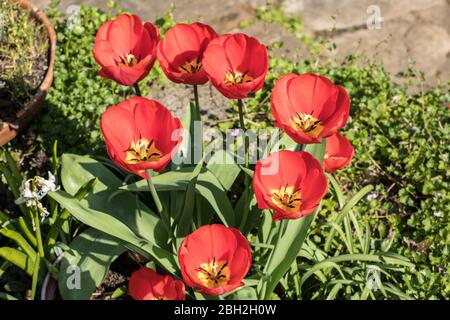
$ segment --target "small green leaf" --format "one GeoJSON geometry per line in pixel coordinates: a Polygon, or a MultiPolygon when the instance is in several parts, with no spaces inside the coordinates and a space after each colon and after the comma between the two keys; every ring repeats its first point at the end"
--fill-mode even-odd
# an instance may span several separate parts
{"type": "Polygon", "coordinates": [[[116,299],[121,297],[127,294],[128,290],[126,286],[124,285],[123,285],[114,290],[114,291],[111,296],[112,299],[116,299]]]}

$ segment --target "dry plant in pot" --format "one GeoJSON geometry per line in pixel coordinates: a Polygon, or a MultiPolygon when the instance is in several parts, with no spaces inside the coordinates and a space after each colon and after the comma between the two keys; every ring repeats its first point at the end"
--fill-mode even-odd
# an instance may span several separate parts
{"type": "Polygon", "coordinates": [[[48,18],[35,6],[27,0],[11,0],[0,3],[0,146],[9,142],[22,130],[27,126],[43,104],[46,95],[52,83],[56,44],[56,35],[48,18]]]}

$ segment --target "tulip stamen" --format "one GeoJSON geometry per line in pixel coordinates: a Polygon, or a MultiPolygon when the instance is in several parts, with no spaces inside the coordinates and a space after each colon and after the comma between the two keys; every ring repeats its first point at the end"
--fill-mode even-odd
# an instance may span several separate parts
{"type": "Polygon", "coordinates": [[[163,154],[155,147],[153,139],[150,141],[144,138],[140,138],[137,142],[131,142],[130,146],[126,151],[126,157],[125,162],[129,164],[136,164],[144,162],[155,162],[159,161],[163,154]]]}
{"type": "Polygon", "coordinates": [[[138,58],[137,58],[131,53],[130,53],[123,56],[119,56],[121,63],[119,63],[119,65],[123,65],[128,67],[132,67],[136,65],[140,62],[141,58],[140,54],[138,58]]]}
{"type": "Polygon", "coordinates": [[[300,211],[300,207],[302,203],[302,200],[300,191],[295,189],[293,186],[286,185],[279,188],[281,189],[271,191],[271,199],[274,204],[281,209],[286,211],[290,213],[295,213],[300,211]]]}
{"type": "Polygon", "coordinates": [[[170,300],[165,296],[160,296],[156,297],[156,296],[152,299],[150,300],[170,300]]]}
{"type": "Polygon", "coordinates": [[[207,263],[203,263],[198,269],[197,277],[201,282],[204,286],[208,287],[213,289],[221,287],[227,284],[230,279],[230,269],[226,261],[222,261],[216,262],[215,257],[211,262],[207,263]]]}
{"type": "Polygon", "coordinates": [[[320,133],[322,132],[323,128],[321,124],[321,120],[316,118],[312,115],[313,111],[310,114],[300,113],[297,112],[297,116],[292,118],[291,123],[292,128],[297,131],[301,131],[313,138],[317,138],[320,133]]]}
{"type": "Polygon", "coordinates": [[[247,74],[251,71],[249,70],[248,70],[243,73],[236,71],[229,70],[226,74],[225,76],[224,83],[226,85],[232,85],[246,83],[250,82],[254,79],[247,74]]]}
{"type": "Polygon", "coordinates": [[[198,57],[197,58],[193,60],[189,60],[189,58],[184,64],[179,67],[179,70],[184,73],[190,74],[194,74],[200,71],[202,67],[202,64],[198,57]]]}

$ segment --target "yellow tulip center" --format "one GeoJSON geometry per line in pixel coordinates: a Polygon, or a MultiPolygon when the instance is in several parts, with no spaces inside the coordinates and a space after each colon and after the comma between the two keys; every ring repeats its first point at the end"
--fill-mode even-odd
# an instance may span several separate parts
{"type": "Polygon", "coordinates": [[[271,191],[271,199],[274,204],[281,209],[290,213],[295,213],[300,211],[300,207],[302,203],[301,194],[299,190],[295,190],[294,186],[284,186],[279,189],[271,191]]]}
{"type": "Polygon", "coordinates": [[[310,137],[317,138],[320,133],[322,132],[323,128],[321,124],[321,120],[318,119],[314,117],[310,114],[301,113],[297,113],[297,116],[292,118],[291,123],[292,128],[297,131],[301,131],[310,136],[310,137]]]}
{"type": "Polygon", "coordinates": [[[230,269],[227,262],[225,261],[216,262],[214,258],[211,262],[201,264],[197,274],[198,278],[205,287],[212,289],[218,288],[226,285],[230,279],[230,269]]]}
{"type": "Polygon", "coordinates": [[[144,138],[135,142],[131,142],[129,149],[126,150],[126,157],[125,162],[129,164],[137,164],[143,162],[155,162],[159,161],[162,156],[162,154],[156,147],[153,142],[144,138]]]}
{"type": "Polygon", "coordinates": [[[132,67],[136,65],[140,62],[140,58],[141,57],[137,58],[132,54],[130,53],[122,56],[120,56],[121,62],[120,64],[130,67],[132,67]]]}
{"type": "Polygon", "coordinates": [[[250,82],[254,79],[248,75],[249,70],[243,73],[242,73],[238,71],[230,71],[225,74],[224,84],[226,85],[230,85],[246,83],[250,82]]]}
{"type": "Polygon", "coordinates": [[[202,64],[197,57],[196,59],[195,59],[191,61],[186,61],[186,63],[179,67],[179,71],[183,73],[189,74],[193,74],[196,73],[201,70],[202,66],[202,64]]]}

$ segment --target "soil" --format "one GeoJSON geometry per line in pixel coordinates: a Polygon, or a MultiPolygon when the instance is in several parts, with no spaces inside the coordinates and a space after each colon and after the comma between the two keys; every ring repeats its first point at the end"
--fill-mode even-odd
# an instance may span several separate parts
{"type": "Polygon", "coordinates": [[[122,255],[114,261],[109,270],[102,284],[101,285],[92,296],[91,299],[96,300],[111,300],[111,296],[114,291],[121,286],[126,286],[132,273],[140,268],[141,261],[141,257],[137,257],[133,253],[127,252],[122,255]],[[139,263],[135,261],[139,261],[139,263]]]}
{"type": "Polygon", "coordinates": [[[18,207],[14,204],[15,198],[13,194],[5,187],[1,185],[0,186],[0,211],[5,213],[7,214],[12,218],[16,218],[20,216],[20,211],[18,207]]]}

